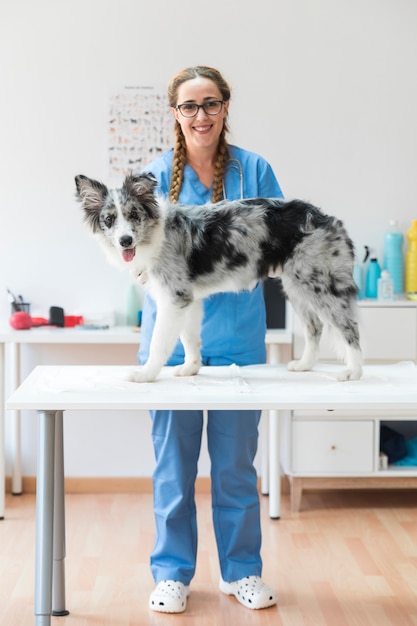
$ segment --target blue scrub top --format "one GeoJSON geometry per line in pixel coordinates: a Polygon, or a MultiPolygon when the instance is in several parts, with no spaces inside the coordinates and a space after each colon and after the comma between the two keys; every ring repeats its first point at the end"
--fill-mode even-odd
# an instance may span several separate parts
{"type": "MultiPolygon", "coordinates": [[[[238,366],[266,362],[265,336],[266,328],[266,318],[262,287],[260,282],[254,290],[237,293],[217,293],[204,300],[204,312],[201,337],[201,351],[203,363],[208,363],[211,359],[224,360],[224,364],[235,362],[238,366]]],[[[284,197],[271,167],[263,158],[258,155],[235,146],[229,146],[230,160],[226,168],[224,186],[227,200],[257,197],[284,197]]],[[[207,189],[200,181],[195,171],[187,164],[185,168],[179,203],[187,205],[201,205],[211,202],[212,189],[207,189]]],[[[148,357],[151,338],[156,315],[156,308],[153,300],[147,293],[143,309],[140,347],[138,357],[141,364],[145,363],[148,357]]],[[[157,192],[163,195],[168,195],[170,186],[173,158],[173,148],[146,166],[145,171],[153,174],[158,181],[157,192]]],[[[179,340],[167,364],[173,365],[183,363],[184,353],[182,345],[179,340]]]]}

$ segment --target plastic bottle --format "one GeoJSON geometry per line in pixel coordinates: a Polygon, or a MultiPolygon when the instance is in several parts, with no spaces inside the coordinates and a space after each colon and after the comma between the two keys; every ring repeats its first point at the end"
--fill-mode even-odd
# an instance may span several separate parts
{"type": "Polygon", "coordinates": [[[393,283],[393,290],[396,295],[404,292],[404,265],[402,248],[403,246],[403,236],[398,227],[398,222],[395,220],[390,220],[390,230],[385,234],[384,241],[384,269],[388,270],[393,283]]]}
{"type": "Polygon", "coordinates": [[[394,290],[393,281],[387,269],[382,270],[380,278],[378,280],[377,294],[378,300],[394,300],[394,290]]]}
{"type": "Polygon", "coordinates": [[[131,284],[129,287],[127,297],[127,309],[126,311],[127,325],[137,327],[139,322],[140,300],[138,290],[135,284],[131,284]]]}
{"type": "Polygon", "coordinates": [[[377,298],[378,291],[377,290],[378,284],[378,280],[381,274],[381,269],[377,260],[374,256],[369,262],[366,277],[366,298],[377,298]]]}
{"type": "Polygon", "coordinates": [[[408,299],[417,300],[417,220],[413,220],[411,226],[407,231],[406,235],[409,243],[409,246],[406,255],[405,280],[405,291],[408,299]]]}

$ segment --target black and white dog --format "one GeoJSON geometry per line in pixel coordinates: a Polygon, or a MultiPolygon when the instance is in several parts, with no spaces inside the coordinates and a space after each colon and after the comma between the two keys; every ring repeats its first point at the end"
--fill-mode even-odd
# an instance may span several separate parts
{"type": "Polygon", "coordinates": [[[176,374],[182,376],[196,375],[201,365],[200,348],[200,330],[202,315],[202,299],[216,292],[239,291],[254,288],[258,281],[268,277],[279,277],[290,302],[305,324],[306,343],[302,359],[288,363],[289,370],[300,371],[310,370],[316,362],[323,323],[327,323],[337,331],[343,341],[347,368],[338,375],[339,380],[358,380],[362,373],[362,358],[356,314],[357,288],[352,276],[354,254],[353,245],[341,221],[300,200],[292,200],[253,198],[192,207],[169,203],[155,194],[156,180],[151,174],[128,174],[120,189],[108,189],[104,184],[81,175],[76,177],[77,197],[83,208],[86,221],[109,257],[119,265],[128,265],[134,278],[146,284],[156,302],[157,315],[147,363],[133,377],[137,382],[154,381],[170,355],[179,336],[185,349],[185,363],[177,368],[176,374]]]}

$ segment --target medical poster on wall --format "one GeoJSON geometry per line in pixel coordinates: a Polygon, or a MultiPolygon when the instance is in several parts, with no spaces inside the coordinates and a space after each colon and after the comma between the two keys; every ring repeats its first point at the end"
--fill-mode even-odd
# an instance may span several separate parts
{"type": "Polygon", "coordinates": [[[147,164],[172,146],[174,141],[174,119],[171,113],[165,88],[149,85],[145,86],[125,86],[110,93],[108,115],[108,178],[110,183],[117,184],[124,178],[128,171],[139,171],[147,164]]]}

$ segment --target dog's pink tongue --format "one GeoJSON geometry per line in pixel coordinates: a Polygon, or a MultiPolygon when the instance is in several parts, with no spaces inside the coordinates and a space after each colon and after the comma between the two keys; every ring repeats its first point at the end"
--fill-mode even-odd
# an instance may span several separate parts
{"type": "Polygon", "coordinates": [[[135,248],[130,248],[132,249],[124,249],[122,252],[123,259],[125,262],[129,262],[132,261],[135,255],[135,248]]]}

